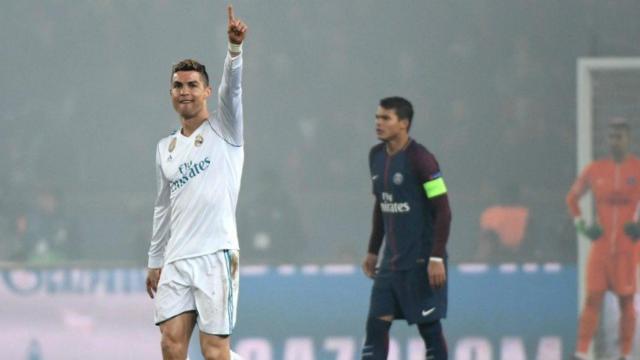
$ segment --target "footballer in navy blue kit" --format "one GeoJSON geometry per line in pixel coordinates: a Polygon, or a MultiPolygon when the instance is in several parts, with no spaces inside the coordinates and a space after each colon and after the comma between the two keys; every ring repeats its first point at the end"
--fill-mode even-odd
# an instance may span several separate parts
{"type": "Polygon", "coordinates": [[[376,133],[381,143],[371,149],[369,160],[375,205],[373,212],[372,230],[367,255],[363,263],[363,270],[366,275],[374,279],[366,328],[366,338],[362,353],[362,360],[386,359],[388,354],[389,330],[394,319],[404,319],[410,324],[416,324],[426,346],[426,360],[448,359],[447,348],[440,320],[447,316],[447,296],[446,245],[449,234],[451,214],[446,187],[437,160],[425,147],[408,136],[413,116],[413,108],[410,102],[400,97],[390,97],[381,100],[376,113],[376,133]],[[382,259],[377,259],[384,239],[385,244],[382,259]]]}

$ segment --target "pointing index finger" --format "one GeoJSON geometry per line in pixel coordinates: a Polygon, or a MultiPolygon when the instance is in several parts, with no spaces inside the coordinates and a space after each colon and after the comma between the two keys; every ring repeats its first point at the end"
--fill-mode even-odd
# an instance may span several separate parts
{"type": "Polygon", "coordinates": [[[230,3],[227,7],[228,15],[228,19],[230,23],[234,21],[235,19],[233,8],[233,7],[230,3]]]}

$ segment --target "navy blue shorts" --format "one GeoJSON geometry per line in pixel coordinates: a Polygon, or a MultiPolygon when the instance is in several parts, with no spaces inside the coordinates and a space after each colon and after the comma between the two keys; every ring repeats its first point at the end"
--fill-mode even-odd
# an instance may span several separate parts
{"type": "Polygon", "coordinates": [[[394,319],[406,319],[409,324],[433,322],[446,317],[447,311],[447,297],[448,279],[440,289],[432,289],[429,284],[426,265],[421,265],[411,270],[401,271],[381,271],[376,275],[371,294],[369,316],[378,318],[384,316],[393,315],[394,319]]]}

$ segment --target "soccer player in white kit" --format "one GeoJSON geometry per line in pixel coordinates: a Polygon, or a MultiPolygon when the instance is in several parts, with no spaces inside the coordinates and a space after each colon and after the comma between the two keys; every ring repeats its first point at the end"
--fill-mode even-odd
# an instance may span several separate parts
{"type": "Polygon", "coordinates": [[[181,129],[159,141],[156,154],[156,167],[158,191],[154,209],[153,231],[148,260],[147,291],[155,301],[155,323],[160,326],[163,359],[183,360],[187,357],[189,341],[196,322],[200,330],[201,351],[205,359],[231,359],[230,338],[235,322],[238,291],[239,248],[235,215],[244,158],[243,144],[242,77],[242,45],[247,29],[246,24],[234,16],[233,8],[228,5],[228,26],[229,48],[218,93],[218,105],[216,113],[210,114],[207,107],[207,98],[213,93],[205,67],[193,59],[184,60],[173,67],[170,92],[174,109],[180,115],[181,129]]]}

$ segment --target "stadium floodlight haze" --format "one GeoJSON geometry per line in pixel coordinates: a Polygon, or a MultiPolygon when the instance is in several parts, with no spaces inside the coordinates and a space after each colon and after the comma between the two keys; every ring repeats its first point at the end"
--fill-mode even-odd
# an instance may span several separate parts
{"type": "MultiPolygon", "coordinates": [[[[415,258],[426,271],[433,255],[447,268],[424,275],[430,286],[446,282],[448,303],[442,327],[450,359],[568,359],[576,354],[588,358],[639,357],[635,288],[595,287],[589,268],[590,250],[620,243],[612,250],[633,270],[639,260],[633,236],[639,217],[625,212],[635,204],[636,168],[615,163],[615,143],[628,143],[629,156],[638,156],[640,28],[636,25],[640,2],[542,2],[489,0],[453,3],[443,1],[393,2],[379,0],[231,2],[237,18],[249,26],[246,40],[230,46],[242,53],[242,143],[232,127],[212,125],[211,133],[182,134],[183,112],[199,105],[195,98],[172,96],[172,91],[188,93],[190,81],[173,78],[172,66],[190,58],[206,66],[211,92],[205,105],[213,122],[230,45],[227,1],[46,2],[28,1],[2,3],[0,13],[1,79],[0,186],[0,359],[133,359],[162,358],[161,334],[154,325],[155,306],[146,289],[156,196],[156,154],[167,164],[189,145],[195,151],[212,147],[216,136],[243,149],[242,177],[219,169],[237,163],[212,156],[175,160],[176,180],[169,185],[169,194],[183,192],[205,177],[240,185],[234,214],[239,251],[215,259],[239,275],[237,304],[237,317],[229,345],[241,358],[259,360],[362,359],[374,281],[368,278],[398,243],[394,241],[417,229],[442,229],[433,210],[420,225],[398,225],[419,206],[394,191],[416,180],[427,202],[446,192],[452,217],[444,251],[415,258]],[[409,138],[432,154],[440,170],[423,177],[416,150],[409,149],[407,168],[391,160],[384,175],[384,151],[372,163],[383,170],[372,174],[370,150],[388,142],[376,126],[380,99],[402,97],[413,105],[409,138]],[[369,247],[378,195],[383,218],[380,247],[369,247]],[[613,171],[604,171],[580,177],[592,163],[613,159],[613,171]],[[575,181],[585,185],[579,201],[567,203],[567,195],[575,181]],[[610,128],[611,119],[628,123],[628,136],[610,128]],[[603,303],[596,322],[588,302],[603,303]],[[618,213],[615,224],[599,215],[618,213]]],[[[424,359],[424,342],[417,327],[395,326],[390,328],[387,359],[424,359]]],[[[185,237],[192,236],[199,220],[219,229],[203,209],[185,217],[185,237]]],[[[189,359],[202,359],[197,330],[188,349],[189,359]]],[[[163,264],[173,254],[158,251],[152,260],[163,264]]],[[[406,317],[410,307],[400,306],[394,318],[406,317]]],[[[233,204],[233,195],[216,199],[216,204],[233,204]]],[[[620,282],[619,269],[602,276],[620,282]]],[[[193,199],[212,199],[206,190],[193,199]]]]}

